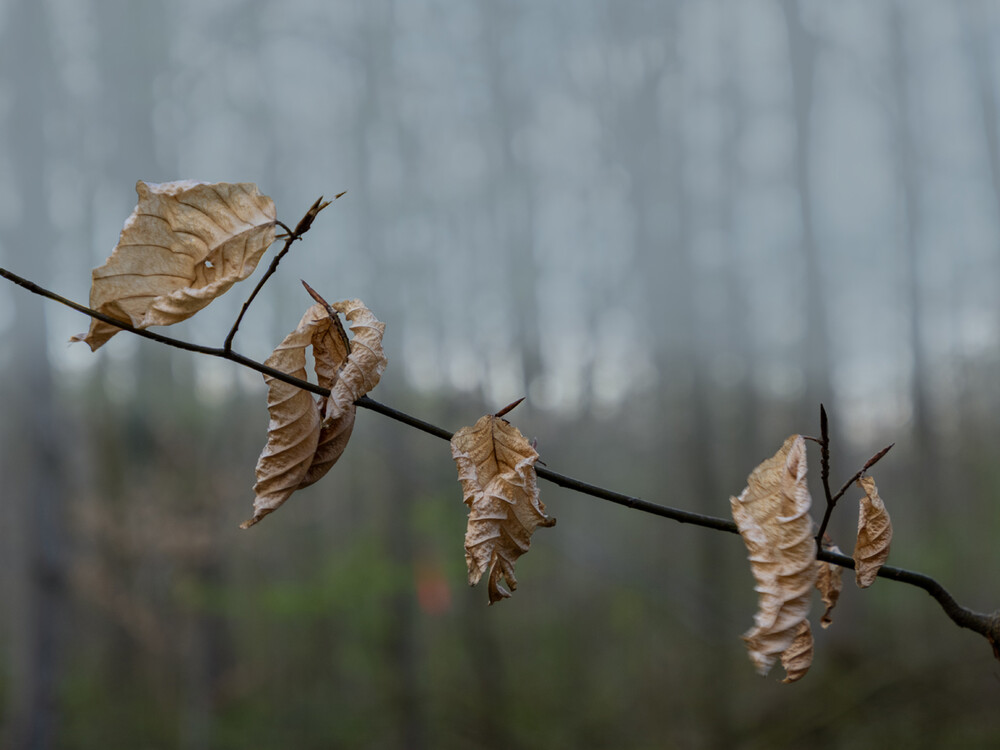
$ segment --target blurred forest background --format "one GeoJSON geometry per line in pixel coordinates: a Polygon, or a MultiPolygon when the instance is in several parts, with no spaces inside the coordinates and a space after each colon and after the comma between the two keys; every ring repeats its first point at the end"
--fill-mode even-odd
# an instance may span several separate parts
{"type": "MultiPolygon", "coordinates": [[[[135,180],[253,181],[275,199],[281,220],[294,224],[317,196],[347,190],[289,255],[244,322],[235,348],[262,361],[308,307],[301,277],[330,299],[361,297],[386,324],[389,366],[375,398],[454,430],[526,394],[512,418],[553,470],[655,501],[724,517],[751,469],[793,433],[817,434],[820,401],[831,413],[835,486],[889,441],[897,445],[876,471],[897,530],[890,563],[931,574],[974,610],[1000,607],[1000,6],[993,2],[900,0],[449,1],[445,0],[0,0],[0,260],[4,266],[77,301],[87,302],[91,269],[105,260],[135,202],[135,180]]],[[[89,320],[5,282],[0,287],[0,667],[0,743],[9,748],[880,748],[997,747],[1000,668],[982,638],[956,628],[923,591],[881,580],[866,593],[848,586],[803,683],[756,677],[738,635],[750,627],[756,599],[740,539],[672,523],[542,484],[542,497],[559,526],[536,533],[514,598],[488,609],[485,587],[466,587],[462,544],[466,514],[447,444],[363,410],[343,461],[324,479],[249,532],[236,528],[251,512],[253,472],[268,422],[260,375],[120,334],[97,354],[68,342],[89,320]]],[[[168,334],[218,346],[271,254],[251,280],[168,334]]],[[[833,538],[849,550],[856,521],[852,492],[832,523],[833,538]]],[[[821,493],[815,452],[812,495],[821,493]]]]}

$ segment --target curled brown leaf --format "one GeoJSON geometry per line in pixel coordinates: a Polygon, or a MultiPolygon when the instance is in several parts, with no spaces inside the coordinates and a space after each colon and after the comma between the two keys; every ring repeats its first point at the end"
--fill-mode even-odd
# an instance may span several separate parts
{"type": "Polygon", "coordinates": [[[294,331],[276,348],[265,364],[303,380],[306,376],[306,349],[311,346],[318,385],[342,397],[331,415],[330,397],[317,402],[309,392],[266,375],[270,419],[267,444],[258,461],[256,472],[254,516],[243,524],[243,529],[251,526],[282,505],[294,491],[315,483],[337,462],[348,444],[355,423],[356,407],[346,394],[358,392],[357,399],[377,383],[387,361],[380,345],[384,326],[358,299],[330,305],[307,286],[318,303],[309,308],[294,331]],[[349,340],[338,315],[343,312],[353,324],[354,340],[349,340]]]}
{"type": "Polygon", "coordinates": [[[813,524],[808,512],[812,501],[806,484],[806,454],[804,438],[793,434],[774,456],[761,463],[748,477],[748,485],[739,497],[731,497],[732,514],[746,545],[759,598],[754,627],[743,635],[751,658],[759,674],[767,674],[777,658],[790,647],[809,611],[809,599],[816,577],[815,543],[812,537],[813,524]]]}
{"type": "MultiPolygon", "coordinates": [[[[265,374],[264,379],[268,386],[269,427],[267,444],[258,461],[256,471],[254,516],[241,526],[247,529],[282,505],[293,492],[316,482],[336,463],[346,447],[354,425],[355,411],[353,403],[333,421],[323,425],[321,417],[321,404],[309,392],[265,374]]],[[[316,303],[306,311],[295,330],[286,337],[265,362],[269,367],[306,380],[306,350],[311,346],[319,386],[327,388],[333,385],[346,364],[350,353],[350,346],[338,319],[330,317],[328,306],[316,303]]]]}
{"type": "Polygon", "coordinates": [[[782,665],[786,672],[786,676],[782,683],[791,683],[800,680],[808,671],[812,663],[814,650],[814,641],[809,620],[802,620],[797,629],[793,641],[781,654],[782,665]]]}
{"type": "MultiPolygon", "coordinates": [[[[90,307],[140,329],[156,325],[170,325],[190,317],[252,273],[263,254],[275,237],[275,210],[273,201],[259,192],[255,184],[204,183],[186,181],[152,184],[137,182],[138,204],[124,225],[117,245],[105,264],[93,270],[90,307]]],[[[84,341],[95,351],[121,329],[94,319],[88,333],[72,337],[71,341],[84,341]]]]}
{"type": "MultiPolygon", "coordinates": [[[[817,570],[816,587],[819,591],[823,602],[825,606],[825,610],[821,618],[821,627],[826,628],[832,623],[832,610],[836,605],[843,587],[842,577],[843,567],[823,561],[817,561],[817,570]]],[[[840,554],[840,550],[835,544],[829,547],[830,551],[840,554]]]]}
{"type": "Polygon", "coordinates": [[[477,584],[485,572],[489,571],[488,595],[490,605],[510,595],[499,582],[502,575],[512,591],[518,586],[514,573],[514,562],[529,549],[531,536],[538,526],[552,527],[557,521],[548,516],[539,496],[534,465],[539,456],[523,435],[507,421],[494,415],[485,415],[470,427],[464,427],[452,436],[451,447],[469,514],[465,543],[469,585],[477,584]]]}
{"type": "Polygon", "coordinates": [[[874,582],[882,566],[888,558],[892,537],[892,526],[888,513],[882,500],[879,495],[874,479],[867,475],[858,479],[858,485],[865,494],[860,501],[857,539],[853,556],[855,563],[856,583],[861,588],[866,588],[874,582]]]}
{"type": "MultiPolygon", "coordinates": [[[[320,409],[311,393],[266,374],[264,378],[268,388],[269,425],[266,445],[258,460],[256,471],[254,514],[241,528],[248,528],[282,505],[303,482],[316,455],[320,432],[320,409]]],[[[306,349],[330,330],[330,317],[321,305],[313,305],[306,311],[296,329],[279,344],[265,362],[267,366],[303,380],[307,379],[306,366],[306,349]]]]}
{"type": "Polygon", "coordinates": [[[372,390],[378,383],[387,363],[382,344],[385,327],[360,300],[354,299],[333,303],[332,308],[344,315],[349,323],[353,336],[347,361],[343,365],[331,388],[331,393],[325,407],[325,424],[330,424],[353,407],[354,402],[372,390]]]}
{"type": "MultiPolygon", "coordinates": [[[[319,297],[322,306],[327,313],[331,325],[312,341],[315,370],[319,387],[332,389],[348,363],[352,346],[335,309],[327,304],[319,297]]],[[[309,486],[323,477],[342,455],[352,434],[357,409],[351,402],[336,418],[322,421],[315,454],[309,469],[297,489],[309,486]]]]}

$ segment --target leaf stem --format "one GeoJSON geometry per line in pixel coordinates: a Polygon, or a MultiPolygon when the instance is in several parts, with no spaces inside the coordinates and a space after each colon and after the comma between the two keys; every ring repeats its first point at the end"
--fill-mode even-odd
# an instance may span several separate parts
{"type": "MultiPolygon", "coordinates": [[[[27,290],[126,331],[171,347],[228,360],[321,396],[329,396],[329,390],[287,374],[225,348],[206,347],[137,328],[63,297],[1,267],[0,275],[27,290]]],[[[931,595],[955,624],[983,635],[991,645],[996,658],[1000,660],[1000,611],[989,614],[979,613],[959,605],[947,590],[934,579],[924,574],[890,566],[882,566],[877,576],[921,588],[931,595]]],[[[677,521],[738,535],[736,524],[730,520],[691,512],[651,502],[586,483],[539,466],[536,471],[538,477],[570,490],[640,511],[677,521]]],[[[441,439],[451,440],[452,432],[364,396],[356,402],[356,406],[370,410],[441,439]]],[[[848,568],[854,568],[854,559],[820,548],[817,552],[817,559],[848,568]]],[[[889,451],[892,444],[872,457],[858,473],[828,503],[828,510],[850,485],[889,451]]],[[[825,428],[822,439],[828,442],[828,436],[825,428]]]]}

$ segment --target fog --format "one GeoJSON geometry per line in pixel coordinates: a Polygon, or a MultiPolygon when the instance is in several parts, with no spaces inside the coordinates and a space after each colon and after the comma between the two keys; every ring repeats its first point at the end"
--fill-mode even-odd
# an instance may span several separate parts
{"type": "MultiPolygon", "coordinates": [[[[242,323],[235,349],[262,361],[310,305],[299,278],[331,299],[360,298],[385,322],[389,368],[375,397],[454,430],[526,394],[514,417],[553,469],[652,500],[725,517],[748,472],[792,433],[817,434],[820,402],[831,413],[838,478],[893,441],[880,486],[898,526],[892,561],[937,576],[975,609],[996,608],[988,569],[995,570],[1000,351],[1000,8],[990,2],[730,0],[528,2],[232,0],[0,0],[0,265],[81,304],[135,203],[135,180],[254,182],[276,202],[279,219],[293,226],[316,198],[343,192],[290,253],[242,323]]],[[[85,316],[5,282],[0,287],[2,546],[4,739],[17,747],[97,747],[105,740],[150,747],[283,746],[277,725],[296,726],[296,747],[692,746],[697,747],[876,746],[888,736],[925,748],[962,735],[966,748],[996,742],[996,667],[985,644],[952,626],[928,599],[885,581],[845,605],[844,626],[801,689],[755,678],[738,637],[752,622],[753,594],[740,542],[554,491],[559,526],[536,535],[515,597],[487,610],[484,591],[463,587],[461,498],[446,447],[370,413],[331,480],[275,514],[273,536],[233,530],[249,509],[254,465],[267,422],[259,374],[121,334],[97,353],[67,340],[89,326],[85,316]],[[870,705],[848,704],[838,730],[808,711],[836,691],[902,689],[882,671],[914,686],[888,712],[886,736],[871,730],[870,705]],[[281,641],[295,630],[305,651],[329,654],[328,631],[345,651],[320,669],[307,655],[249,656],[261,634],[245,617],[281,641]],[[902,726],[958,668],[954,714],[905,735],[902,726]],[[579,690],[578,701],[541,699],[555,728],[531,734],[546,714],[518,694],[528,656],[552,694],[579,690]],[[451,586],[446,624],[418,599],[428,575],[451,586]],[[88,696],[129,691],[130,722],[88,696]],[[508,661],[475,650],[506,649],[511,634],[540,643],[508,661]],[[352,561],[376,578],[367,590],[346,572],[352,561]],[[264,688],[294,684],[286,706],[264,688]],[[480,706],[493,700],[510,709],[504,722],[480,706]],[[904,622],[918,623],[898,644],[890,636],[904,622]],[[57,582],[36,592],[38,569],[57,582]],[[655,702],[671,703],[671,722],[659,716],[655,702]],[[749,705],[739,693],[767,684],[749,705]],[[560,626],[582,630],[560,644],[560,626]],[[178,543],[158,547],[156,528],[178,543]]],[[[263,269],[198,315],[163,333],[217,347],[263,269]]],[[[854,510],[841,508],[834,528],[848,550],[854,510]]]]}

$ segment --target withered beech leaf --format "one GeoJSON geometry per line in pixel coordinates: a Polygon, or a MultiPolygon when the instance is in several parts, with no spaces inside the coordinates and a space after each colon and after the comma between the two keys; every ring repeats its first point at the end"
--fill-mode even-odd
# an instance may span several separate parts
{"type": "MultiPolygon", "coordinates": [[[[826,607],[820,623],[822,628],[827,628],[832,622],[832,610],[836,605],[843,587],[842,576],[844,570],[841,566],[823,561],[817,561],[817,570],[816,587],[819,591],[823,602],[826,607]]],[[[835,545],[831,545],[828,550],[840,554],[841,550],[835,545]]]]}
{"type": "Polygon", "coordinates": [[[790,683],[798,681],[806,674],[812,663],[814,650],[814,642],[810,624],[808,620],[803,620],[797,628],[794,639],[787,649],[781,655],[781,661],[787,675],[782,683],[790,683]]]}
{"type": "Polygon", "coordinates": [[[874,582],[880,569],[888,558],[892,536],[892,528],[890,519],[884,504],[879,495],[874,479],[870,476],[863,476],[858,480],[858,484],[865,494],[860,501],[857,539],[853,556],[855,563],[856,583],[861,588],[867,588],[874,582]]]}
{"type": "MultiPolygon", "coordinates": [[[[323,477],[342,455],[350,438],[355,421],[356,407],[352,402],[335,418],[322,422],[314,459],[297,489],[309,486],[323,477]]],[[[314,369],[320,386],[329,389],[333,387],[348,362],[352,348],[335,309],[333,318],[328,315],[331,309],[324,306],[331,324],[320,336],[313,338],[314,369]]],[[[322,402],[316,406],[322,413],[322,402]]]]}
{"type": "MultiPolygon", "coordinates": [[[[119,241],[105,264],[93,270],[89,307],[138,328],[178,323],[199,311],[238,282],[249,276],[275,237],[275,206],[253,183],[202,183],[188,180],[158,184],[137,183],[138,204],[124,224],[119,241]]],[[[71,341],[84,341],[95,351],[121,329],[94,319],[88,333],[72,337],[71,341]]]]}
{"type": "Polygon", "coordinates": [[[352,299],[331,304],[332,308],[345,316],[350,325],[350,329],[353,335],[348,358],[331,387],[331,393],[326,403],[324,425],[330,424],[352,409],[354,402],[372,390],[378,383],[387,363],[382,344],[385,327],[360,300],[352,299]]]}
{"type": "Polygon", "coordinates": [[[518,586],[514,573],[514,562],[529,549],[531,536],[538,526],[552,527],[557,521],[548,516],[539,496],[534,465],[539,455],[524,436],[507,421],[494,415],[485,415],[472,426],[462,428],[451,439],[452,454],[457,466],[465,504],[469,507],[465,546],[469,584],[476,585],[484,573],[489,571],[488,597],[490,605],[511,595],[499,582],[502,575],[512,591],[518,586]]]}
{"type": "Polygon", "coordinates": [[[810,594],[816,579],[815,541],[812,537],[813,524],[808,512],[812,501],[806,484],[806,452],[804,438],[793,434],[774,456],[761,463],[748,477],[748,485],[738,498],[731,497],[732,514],[746,545],[758,596],[758,607],[754,627],[743,635],[751,659],[760,675],[767,674],[777,658],[791,645],[808,614],[810,594]]]}
{"type": "MultiPolygon", "coordinates": [[[[242,528],[248,528],[282,505],[295,490],[317,481],[339,458],[347,444],[354,421],[353,407],[326,428],[321,428],[321,408],[315,397],[309,392],[265,374],[268,391],[269,426],[267,443],[257,462],[254,509],[254,516],[243,524],[242,528]]],[[[301,379],[306,380],[306,349],[312,345],[316,371],[320,386],[329,387],[346,361],[350,350],[324,306],[316,304],[308,309],[295,330],[286,337],[264,363],[270,367],[301,379]]]]}

